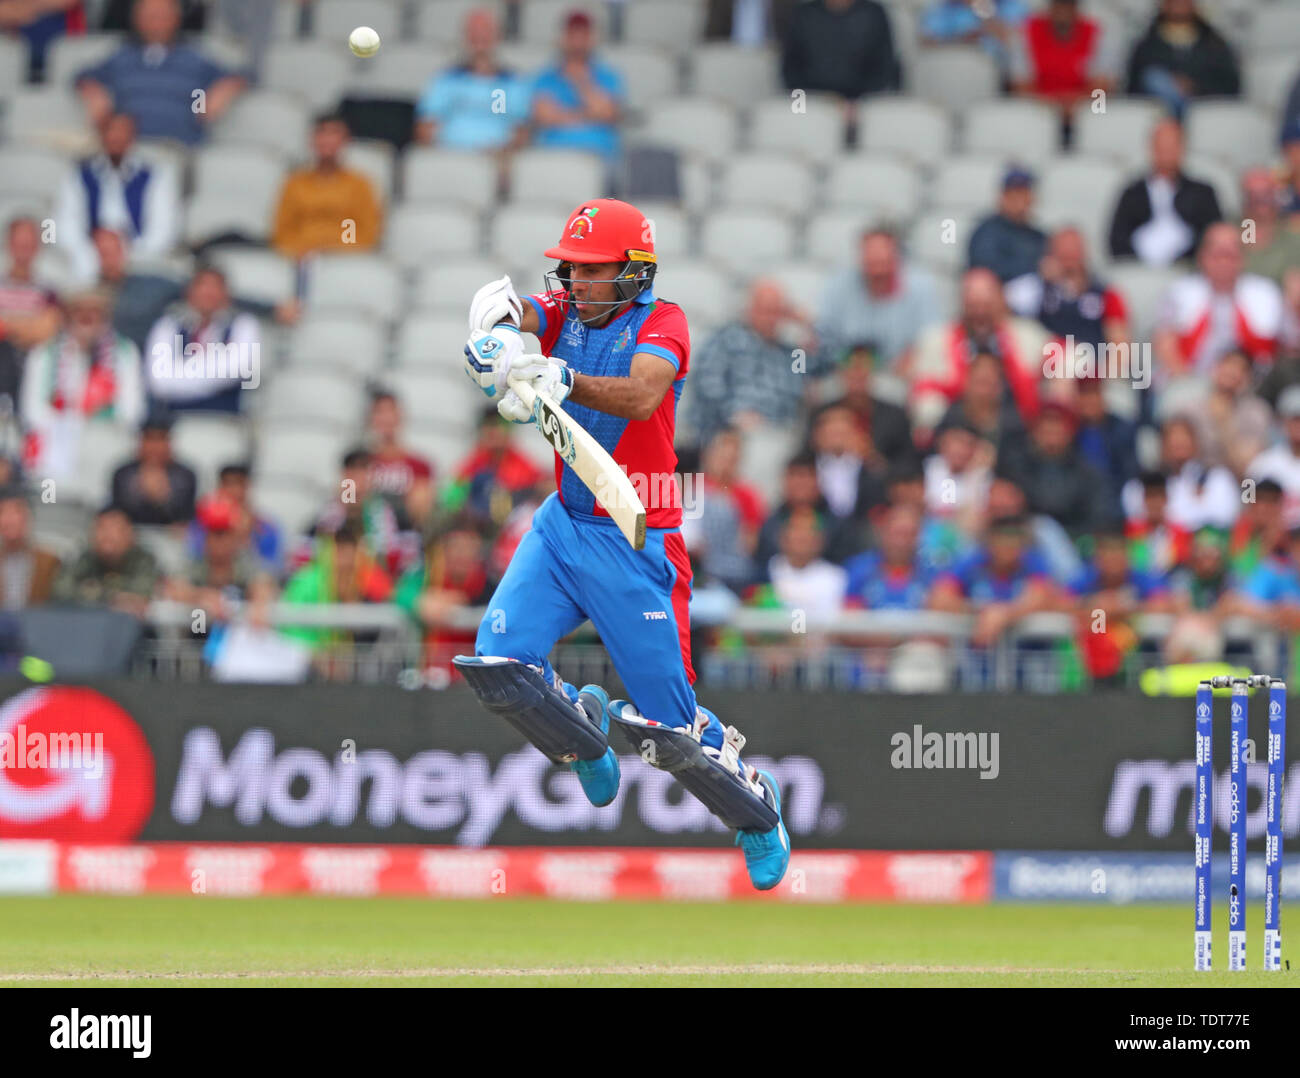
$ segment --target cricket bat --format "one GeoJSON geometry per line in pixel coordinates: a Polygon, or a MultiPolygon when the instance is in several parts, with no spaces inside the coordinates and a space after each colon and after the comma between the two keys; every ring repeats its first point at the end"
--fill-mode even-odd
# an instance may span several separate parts
{"type": "Polygon", "coordinates": [[[509,385],[532,414],[537,428],[557,453],[594,495],[597,503],[609,514],[634,550],[642,550],[645,544],[646,512],[633,484],[626,473],[600,445],[595,438],[547,395],[536,391],[528,380],[510,378],[509,385]]]}

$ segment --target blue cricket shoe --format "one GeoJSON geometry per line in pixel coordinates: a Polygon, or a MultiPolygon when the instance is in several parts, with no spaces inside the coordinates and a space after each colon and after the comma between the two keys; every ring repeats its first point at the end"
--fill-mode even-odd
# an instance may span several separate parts
{"type": "Polygon", "coordinates": [[[780,816],[781,804],[779,787],[772,775],[764,770],[757,773],[758,781],[765,787],[778,815],[778,823],[766,833],[742,830],[737,832],[736,842],[744,851],[747,870],[753,886],[759,890],[769,890],[777,886],[785,875],[790,860],[790,843],[788,833],[780,816]]]}
{"type": "MultiPolygon", "coordinates": [[[[572,771],[576,773],[585,794],[593,806],[600,807],[610,804],[617,795],[620,781],[620,770],[617,758],[612,747],[608,747],[604,756],[594,760],[576,760],[569,765],[572,771]]],[[[578,703],[604,734],[609,735],[609,696],[602,687],[593,684],[584,686],[578,693],[578,703]]]]}

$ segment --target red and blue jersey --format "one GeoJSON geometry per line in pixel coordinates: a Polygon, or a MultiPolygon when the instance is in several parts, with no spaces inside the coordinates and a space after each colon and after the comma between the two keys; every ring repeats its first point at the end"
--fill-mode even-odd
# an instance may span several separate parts
{"type": "MultiPolygon", "coordinates": [[[[635,353],[647,352],[671,364],[677,373],[671,389],[647,421],[628,420],[566,399],[562,408],[596,438],[598,442],[627,473],[646,508],[646,523],[649,528],[677,528],[682,520],[680,496],[675,477],[677,459],[674,447],[676,410],[688,370],[690,345],[687,321],[681,308],[645,293],[602,328],[587,327],[569,307],[565,292],[559,290],[525,297],[537,311],[542,354],[561,359],[576,372],[598,377],[628,377],[635,353]]],[[[572,514],[608,518],[591,491],[556,455],[556,481],[560,499],[572,514]]]]}

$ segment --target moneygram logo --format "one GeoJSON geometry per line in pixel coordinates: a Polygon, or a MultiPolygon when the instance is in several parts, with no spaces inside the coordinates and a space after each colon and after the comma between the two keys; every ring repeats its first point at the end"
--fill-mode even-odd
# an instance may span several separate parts
{"type": "Polygon", "coordinates": [[[0,745],[14,746],[11,752],[0,751],[0,838],[47,838],[78,842],[123,841],[137,837],[153,806],[155,761],[139,727],[124,710],[103,695],[84,688],[30,688],[7,701],[0,709],[0,745]],[[35,745],[55,746],[92,744],[95,750],[79,759],[74,753],[31,751],[35,745]]]}

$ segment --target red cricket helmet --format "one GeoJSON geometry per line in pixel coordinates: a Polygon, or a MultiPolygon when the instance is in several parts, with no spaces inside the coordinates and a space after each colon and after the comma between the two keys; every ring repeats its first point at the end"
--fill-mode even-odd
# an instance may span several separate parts
{"type": "Polygon", "coordinates": [[[601,319],[609,311],[635,299],[651,287],[657,269],[652,223],[634,205],[615,199],[602,198],[583,202],[567,219],[559,244],[546,250],[545,257],[559,259],[558,269],[545,275],[548,286],[570,292],[570,274],[567,267],[574,263],[617,263],[622,266],[610,282],[615,284],[618,300],[588,304],[607,308],[596,318],[601,319]]]}

